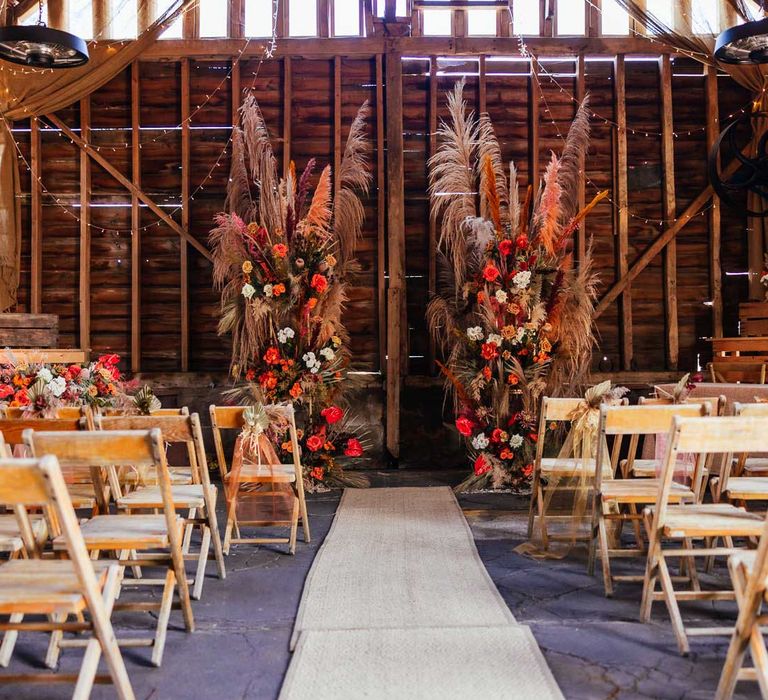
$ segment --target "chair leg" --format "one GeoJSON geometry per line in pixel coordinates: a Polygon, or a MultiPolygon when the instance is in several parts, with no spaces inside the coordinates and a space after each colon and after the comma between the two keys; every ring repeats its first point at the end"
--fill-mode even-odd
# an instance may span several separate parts
{"type": "Polygon", "coordinates": [[[190,593],[186,575],[184,560],[183,556],[180,550],[171,546],[171,553],[172,563],[176,578],[176,582],[186,629],[187,632],[193,632],[195,627],[193,614],[191,604],[190,593]]]}
{"type": "Polygon", "coordinates": [[[533,530],[535,514],[538,503],[537,502],[537,498],[539,483],[539,475],[537,471],[534,475],[529,506],[527,533],[527,539],[531,539],[533,534],[533,530]]]}
{"type": "MultiPolygon", "coordinates": [[[[701,588],[695,561],[695,558],[692,554],[690,557],[686,557],[682,560],[685,564],[686,573],[690,580],[691,584],[691,589],[694,591],[701,591],[701,588]]],[[[691,538],[685,538],[684,543],[685,549],[693,551],[694,547],[691,538]]]]}
{"type": "Polygon", "coordinates": [[[197,513],[195,508],[191,508],[188,513],[189,522],[185,525],[182,546],[182,551],[185,555],[189,553],[194,525],[193,521],[196,517],[197,513]]]}
{"type": "Polygon", "coordinates": [[[310,543],[311,539],[310,528],[307,510],[306,499],[303,489],[299,491],[299,497],[300,515],[303,532],[303,538],[305,543],[310,543]]]}
{"type": "Polygon", "coordinates": [[[297,536],[299,513],[299,498],[294,498],[292,513],[290,534],[289,541],[289,552],[291,555],[295,554],[297,536]]]}
{"type": "Polygon", "coordinates": [[[647,624],[650,620],[654,595],[658,578],[658,567],[659,551],[660,547],[653,542],[649,550],[644,578],[640,614],[640,621],[647,624]]]}
{"type": "Polygon", "coordinates": [[[673,629],[677,640],[679,650],[682,655],[686,656],[690,653],[690,648],[677,601],[671,577],[663,553],[659,560],[659,573],[662,590],[671,620],[673,629]]]}
{"type": "Polygon", "coordinates": [[[224,558],[224,554],[217,518],[215,506],[216,502],[216,490],[212,488],[206,499],[205,511],[210,527],[210,532],[213,544],[214,553],[217,565],[218,575],[221,580],[226,579],[226,570],[224,558]]]}
{"type": "MultiPolygon", "coordinates": [[[[0,667],[6,668],[9,665],[18,636],[18,631],[14,630],[7,630],[3,636],[2,643],[0,643],[0,667]]],[[[9,621],[13,623],[19,623],[23,621],[23,614],[15,613],[10,616],[9,621]]]]}
{"type": "MultiPolygon", "coordinates": [[[[58,663],[61,649],[60,645],[63,638],[63,630],[55,630],[51,632],[45,660],[46,667],[50,669],[55,669],[58,663]]],[[[68,619],[66,614],[49,615],[50,622],[63,623],[68,619]]]]}
{"type": "Polygon", "coordinates": [[[606,525],[605,513],[599,513],[598,518],[598,533],[603,580],[604,582],[605,595],[609,598],[613,596],[613,585],[610,564],[609,546],[606,525]]]}
{"type": "Polygon", "coordinates": [[[546,519],[544,495],[540,480],[538,487],[537,496],[537,506],[539,518],[539,526],[543,550],[549,550],[549,540],[546,519]]]}
{"type": "MultiPolygon", "coordinates": [[[[747,610],[742,609],[739,616],[739,620],[733,633],[716,692],[716,700],[730,700],[734,694],[740,671],[743,665],[748,647],[753,647],[753,638],[756,631],[759,638],[758,646],[762,647],[761,655],[765,657],[765,647],[764,642],[756,625],[751,620],[748,624],[752,631],[745,628],[747,610]]],[[[766,667],[758,668],[758,661],[752,648],[753,661],[759,677],[761,669],[765,676],[766,667]]],[[[752,605],[753,614],[758,614],[752,605]]]]}
{"type": "Polygon", "coordinates": [[[161,601],[152,653],[152,664],[157,667],[160,667],[162,660],[166,638],[168,625],[173,602],[174,589],[176,582],[176,578],[173,567],[169,567],[166,573],[166,577],[161,601]]]}
{"type": "Polygon", "coordinates": [[[207,525],[203,525],[203,531],[200,549],[192,594],[193,599],[198,600],[201,598],[205,575],[205,571],[210,548],[211,536],[211,530],[207,525]]]}

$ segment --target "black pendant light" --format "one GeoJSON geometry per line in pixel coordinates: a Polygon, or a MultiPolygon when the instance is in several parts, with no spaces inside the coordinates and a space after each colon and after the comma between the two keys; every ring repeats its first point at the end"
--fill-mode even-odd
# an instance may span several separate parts
{"type": "MultiPolygon", "coordinates": [[[[715,51],[714,55],[717,61],[728,64],[757,64],[768,63],[768,17],[760,20],[748,22],[730,28],[721,33],[716,40],[715,51]]],[[[759,4],[765,13],[768,0],[760,0],[759,4]]]]}
{"type": "Polygon", "coordinates": [[[71,68],[86,64],[89,59],[88,48],[84,40],[70,33],[48,27],[42,19],[42,0],[39,0],[39,12],[37,25],[27,26],[14,25],[0,27],[0,58],[10,62],[36,68],[71,68]]]}

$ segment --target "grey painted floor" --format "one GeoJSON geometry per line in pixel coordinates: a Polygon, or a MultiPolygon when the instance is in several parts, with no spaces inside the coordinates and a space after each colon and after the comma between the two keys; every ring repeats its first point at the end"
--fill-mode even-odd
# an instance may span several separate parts
{"type": "MultiPolygon", "coordinates": [[[[582,558],[577,555],[563,561],[538,562],[515,554],[512,549],[523,538],[525,500],[508,494],[487,494],[460,497],[484,563],[518,621],[530,625],[567,699],[622,698],[695,699],[712,698],[725,654],[726,640],[694,639],[692,656],[683,659],[677,652],[663,608],[658,606],[652,625],[638,623],[639,585],[622,584],[613,600],[603,597],[601,580],[587,576],[582,558]]],[[[225,582],[209,576],[202,600],[194,603],[197,631],[187,635],[182,629],[179,611],[173,614],[162,669],[149,666],[149,649],[128,649],[123,652],[138,699],[215,698],[222,700],[249,698],[269,700],[277,696],[289,660],[288,643],[305,576],[334,516],[340,494],[335,493],[311,495],[309,505],[314,540],[308,547],[300,543],[294,558],[275,549],[236,546],[228,559],[228,577],[225,582]]],[[[434,485],[455,481],[455,474],[407,471],[371,473],[372,486],[434,485]]],[[[66,698],[71,696],[72,686],[48,684],[44,686],[0,686],[0,698],[66,698]]],[[[22,636],[9,672],[19,672],[39,664],[44,650],[43,635],[22,636]]],[[[733,619],[733,606],[722,603],[687,609],[688,615],[711,622],[717,618],[733,619]]],[[[141,617],[130,620],[115,616],[118,635],[125,626],[146,629],[141,617]]],[[[62,668],[76,668],[81,652],[69,649],[63,655],[62,668]]],[[[759,697],[756,685],[739,684],[740,698],[759,697]]],[[[109,685],[95,689],[93,698],[115,697],[109,685]]],[[[632,565],[633,571],[641,571],[641,565],[632,565]]]]}

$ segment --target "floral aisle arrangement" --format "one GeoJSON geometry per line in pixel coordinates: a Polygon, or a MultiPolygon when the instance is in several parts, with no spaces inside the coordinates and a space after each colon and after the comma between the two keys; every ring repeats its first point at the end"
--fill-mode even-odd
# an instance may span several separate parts
{"type": "Polygon", "coordinates": [[[96,409],[118,407],[125,400],[124,383],[118,366],[120,358],[115,354],[100,356],[96,361],[85,364],[50,364],[31,362],[0,365],[0,408],[21,408],[26,416],[53,417],[59,407],[88,405],[96,409]]]}
{"type": "Polygon", "coordinates": [[[530,477],[537,439],[537,412],[540,396],[582,392],[587,380],[594,341],[592,326],[594,287],[590,249],[575,271],[571,249],[573,235],[591,209],[607,194],[602,192],[580,212],[576,199],[579,157],[586,152],[589,136],[588,112],[582,104],[571,127],[562,156],[551,155],[538,196],[533,198],[530,186],[521,201],[514,164],[509,164],[509,179],[489,116],[467,114],[461,81],[448,96],[450,120],[439,127],[440,149],[430,160],[431,215],[440,225],[440,252],[444,270],[441,289],[429,304],[426,320],[446,359],[439,365],[454,400],[457,429],[465,440],[474,471],[460,488],[520,486],[530,477]]]}
{"type": "MultiPolygon", "coordinates": [[[[348,282],[358,267],[353,255],[365,214],[358,193],[367,193],[370,181],[367,158],[369,146],[364,130],[369,107],[364,103],[353,122],[334,187],[330,165],[322,170],[313,193],[310,186],[316,161],[312,160],[298,177],[292,161],[285,178],[280,180],[267,129],[255,99],[249,95],[242,108],[242,129],[235,129],[231,173],[225,212],[217,215],[211,237],[214,261],[214,283],[221,292],[220,334],[232,335],[231,375],[242,383],[233,390],[234,399],[251,403],[293,401],[298,410],[300,445],[309,486],[349,483],[337,458],[363,455],[363,439],[343,408],[343,388],[349,358],[349,338],[342,322],[348,282]]],[[[279,444],[284,453],[290,450],[289,440],[279,444]]]]}

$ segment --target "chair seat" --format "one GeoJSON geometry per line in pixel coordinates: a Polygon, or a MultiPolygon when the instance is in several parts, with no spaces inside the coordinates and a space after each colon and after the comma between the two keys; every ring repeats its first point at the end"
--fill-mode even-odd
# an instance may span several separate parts
{"type": "Polygon", "coordinates": [[[637,478],[657,478],[660,472],[660,464],[654,459],[635,459],[633,463],[630,472],[631,475],[637,478]]]}
{"type": "MultiPolygon", "coordinates": [[[[6,615],[14,613],[33,614],[75,614],[83,611],[86,605],[85,600],[80,592],[81,586],[71,561],[67,560],[51,560],[17,559],[0,564],[0,614],[6,615]]],[[[114,562],[93,562],[99,586],[103,586],[109,566],[115,566],[114,562]]]]}
{"type": "MultiPolygon", "coordinates": [[[[140,487],[128,494],[123,496],[117,500],[117,507],[134,509],[147,508],[163,508],[163,500],[160,486],[145,486],[140,487]]],[[[190,509],[195,508],[201,508],[205,506],[204,489],[203,484],[190,484],[188,485],[172,485],[171,489],[174,505],[178,508],[190,509]]],[[[211,485],[212,494],[215,501],[215,486],[211,485]]]]}
{"type": "MultiPolygon", "coordinates": [[[[295,468],[293,464],[266,465],[260,465],[252,463],[244,463],[238,474],[237,481],[243,483],[258,483],[262,482],[279,483],[290,483],[295,482],[296,478],[295,473],[295,468]]],[[[225,477],[225,480],[230,480],[233,472],[229,472],[225,477]]]]}
{"type": "MultiPolygon", "coordinates": [[[[729,558],[729,568],[733,577],[738,576],[744,588],[748,578],[753,571],[757,555],[757,550],[744,550],[731,555],[729,558]]],[[[764,589],[763,594],[764,598],[768,603],[768,578],[764,583],[764,589]]]]}
{"type": "MultiPolygon", "coordinates": [[[[593,475],[595,470],[595,459],[591,458],[587,460],[577,460],[573,458],[564,459],[556,458],[542,458],[540,466],[542,476],[547,477],[565,477],[577,475],[584,473],[585,467],[589,475],[593,475]]],[[[603,478],[611,478],[613,474],[610,464],[606,464],[603,468],[603,478]]]]}
{"type": "Polygon", "coordinates": [[[76,483],[72,484],[67,484],[67,490],[69,493],[72,504],[75,509],[93,509],[97,503],[94,487],[91,483],[76,483]]]}
{"type": "Polygon", "coordinates": [[[744,473],[754,475],[768,476],[768,458],[754,457],[746,458],[744,469],[744,473]]]}
{"type": "MultiPolygon", "coordinates": [[[[81,525],[81,531],[88,550],[98,549],[104,550],[168,548],[169,544],[168,531],[164,515],[100,515],[92,518],[81,525]]],[[[54,549],[65,549],[64,537],[57,537],[54,541],[54,549]]],[[[184,519],[177,515],[176,522],[180,534],[184,524],[184,519]]]]}
{"type": "MultiPolygon", "coordinates": [[[[15,514],[2,514],[0,517],[0,552],[7,552],[11,553],[21,551],[24,547],[15,514]]],[[[39,542],[44,542],[47,537],[48,530],[46,521],[43,516],[39,516],[31,515],[29,518],[35,540],[39,542]]]]}
{"type": "Polygon", "coordinates": [[[759,477],[733,477],[728,480],[725,491],[730,498],[749,500],[768,500],[768,476],[763,476],[759,477]]]}
{"type": "MultiPolygon", "coordinates": [[[[648,504],[655,503],[660,487],[660,479],[615,479],[602,482],[601,491],[601,496],[604,501],[612,501],[625,503],[648,504]]],[[[695,496],[691,489],[684,485],[673,482],[670,489],[669,502],[678,503],[685,500],[695,501],[695,496]]]]}
{"type": "MultiPolygon", "coordinates": [[[[155,483],[158,481],[157,472],[154,467],[151,467],[144,472],[140,473],[132,469],[127,469],[122,472],[120,478],[121,482],[133,485],[141,483],[155,483]]],[[[171,483],[174,485],[185,485],[193,483],[192,472],[191,467],[168,467],[171,483]]]]}
{"type": "Polygon", "coordinates": [[[747,511],[729,504],[711,504],[709,505],[684,505],[668,507],[664,525],[664,535],[677,538],[690,537],[725,536],[760,536],[764,523],[764,517],[747,511]]]}

